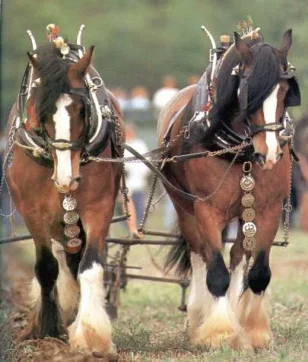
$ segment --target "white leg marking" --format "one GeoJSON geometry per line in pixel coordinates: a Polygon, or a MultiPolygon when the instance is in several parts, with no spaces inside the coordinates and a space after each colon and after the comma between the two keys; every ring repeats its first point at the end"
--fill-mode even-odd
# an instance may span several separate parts
{"type": "Polygon", "coordinates": [[[59,272],[56,284],[58,292],[59,302],[63,315],[63,320],[66,325],[69,322],[73,316],[76,309],[77,304],[79,297],[79,286],[77,282],[74,278],[67,264],[66,259],[65,252],[63,247],[60,243],[55,240],[52,240],[52,251],[58,262],[59,268],[59,272]]]}
{"type": "Polygon", "coordinates": [[[192,278],[191,281],[191,289],[190,294],[188,300],[188,326],[192,326],[193,328],[203,323],[205,318],[205,314],[209,312],[209,305],[207,305],[211,300],[212,298],[208,290],[206,282],[206,277],[207,273],[206,268],[206,264],[203,260],[201,256],[191,251],[192,278]]]}
{"type": "MultiPolygon", "coordinates": [[[[277,96],[280,85],[278,84],[272,92],[263,103],[263,110],[265,122],[266,124],[271,123],[275,123],[276,121],[277,100],[277,96]]],[[[266,162],[269,161],[276,162],[277,158],[278,140],[277,142],[276,132],[265,132],[266,138],[266,142],[268,149],[266,157],[266,162]]]]}
{"type": "Polygon", "coordinates": [[[93,263],[92,268],[86,270],[79,275],[81,294],[79,309],[76,320],[69,328],[70,340],[71,344],[75,347],[90,349],[93,351],[109,353],[114,351],[111,336],[111,324],[108,316],[105,310],[104,305],[105,295],[103,283],[103,267],[97,263],[93,263]]]}
{"type": "MultiPolygon", "coordinates": [[[[72,100],[70,96],[64,93],[58,100],[55,105],[56,105],[57,110],[53,117],[55,125],[55,138],[70,141],[70,117],[66,107],[72,103],[72,100]]],[[[72,174],[71,155],[71,150],[66,150],[62,151],[56,150],[57,162],[58,162],[57,169],[57,177],[56,181],[58,182],[60,186],[66,186],[68,187],[71,181],[72,174]]]]}
{"type": "Polygon", "coordinates": [[[244,328],[251,346],[255,348],[263,348],[267,346],[272,337],[267,309],[267,303],[265,295],[257,295],[252,292],[251,289],[245,290],[245,292],[239,303],[239,313],[240,323],[244,328]]]}
{"type": "Polygon", "coordinates": [[[243,336],[243,332],[230,306],[227,296],[216,298],[210,293],[207,287],[206,280],[207,271],[206,270],[206,265],[201,256],[192,252],[191,255],[191,262],[193,270],[191,284],[191,290],[188,302],[188,333],[192,342],[199,344],[205,344],[212,347],[220,347],[222,340],[227,340],[232,346],[237,348],[239,345],[245,348],[249,345],[243,336]]]}
{"type": "Polygon", "coordinates": [[[237,316],[238,305],[240,296],[243,290],[243,285],[244,275],[246,264],[246,258],[244,255],[241,261],[232,272],[231,277],[230,285],[228,291],[228,295],[231,307],[236,314],[237,316]]]}

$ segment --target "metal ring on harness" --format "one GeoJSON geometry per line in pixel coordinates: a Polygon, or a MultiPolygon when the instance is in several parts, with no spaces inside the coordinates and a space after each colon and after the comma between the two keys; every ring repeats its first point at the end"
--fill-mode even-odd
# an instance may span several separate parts
{"type": "Polygon", "coordinates": [[[97,86],[98,88],[102,86],[103,85],[103,81],[102,78],[95,76],[97,77],[93,77],[92,80],[92,81],[96,88],[97,86]],[[97,81],[99,82],[96,82],[97,81]]]}

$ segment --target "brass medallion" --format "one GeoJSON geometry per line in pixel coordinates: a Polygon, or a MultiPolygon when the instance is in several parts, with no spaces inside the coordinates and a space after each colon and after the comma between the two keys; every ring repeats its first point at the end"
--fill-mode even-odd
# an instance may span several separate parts
{"type": "Polygon", "coordinates": [[[245,237],[243,241],[243,248],[247,251],[252,251],[254,249],[255,243],[255,238],[253,237],[245,237]]]}
{"type": "Polygon", "coordinates": [[[71,225],[75,224],[79,220],[79,216],[77,212],[73,211],[69,211],[64,214],[63,219],[65,223],[71,225]]]}
{"type": "Polygon", "coordinates": [[[254,178],[250,175],[246,175],[242,177],[240,183],[241,188],[245,191],[250,191],[254,188],[255,184],[255,182],[254,178]]]}
{"type": "Polygon", "coordinates": [[[80,228],[76,225],[66,225],[64,229],[64,234],[68,237],[73,238],[77,236],[80,232],[80,228]]]}
{"type": "Polygon", "coordinates": [[[250,222],[254,220],[256,216],[255,210],[252,208],[247,208],[243,211],[242,216],[243,220],[246,222],[250,222]]]}
{"type": "Polygon", "coordinates": [[[63,201],[63,207],[66,211],[70,211],[74,210],[77,206],[77,200],[73,197],[70,195],[65,195],[65,197],[63,201]]]}
{"type": "Polygon", "coordinates": [[[246,194],[242,197],[241,202],[242,206],[247,207],[251,207],[254,203],[255,202],[255,198],[252,194],[248,193],[250,194],[246,194]]]}
{"type": "Polygon", "coordinates": [[[252,222],[245,222],[242,228],[243,234],[247,237],[253,237],[256,233],[257,229],[255,224],[252,222]]]}
{"type": "Polygon", "coordinates": [[[82,244],[82,240],[78,238],[74,238],[70,240],[69,240],[66,245],[66,251],[71,254],[75,254],[79,252],[81,248],[82,244]]]}

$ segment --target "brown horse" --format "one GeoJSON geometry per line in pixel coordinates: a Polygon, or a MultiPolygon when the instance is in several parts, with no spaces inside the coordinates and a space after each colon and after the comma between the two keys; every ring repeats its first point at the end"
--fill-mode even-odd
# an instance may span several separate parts
{"type": "Polygon", "coordinates": [[[299,90],[295,79],[288,70],[287,54],[292,42],[292,33],[289,29],[284,35],[280,50],[264,42],[261,34],[256,31],[242,39],[235,32],[235,42],[218,61],[213,87],[213,100],[209,112],[204,98],[209,82],[210,67],[197,85],[185,88],[163,109],[158,122],[159,142],[172,144],[168,156],[224,149],[239,144],[249,135],[253,145],[238,153],[236,161],[234,153],[224,156],[192,158],[180,163],[166,163],[163,169],[165,176],[179,191],[165,185],[176,209],[181,236],[181,242],[171,250],[167,262],[169,266],[177,265],[181,273],[192,269],[191,293],[188,302],[188,316],[187,325],[189,337],[194,343],[217,347],[225,338],[233,347],[264,347],[272,337],[263,296],[271,278],[269,263],[270,250],[280,222],[283,200],[287,197],[289,189],[290,153],[289,146],[279,142],[279,133],[283,128],[282,124],[286,107],[299,104],[299,90]],[[222,232],[233,218],[239,218],[239,225],[243,225],[241,198],[243,194],[239,183],[243,174],[242,167],[244,161],[252,161],[252,175],[255,181],[253,192],[255,198],[254,209],[256,214],[254,222],[257,228],[253,251],[245,249],[243,245],[244,235],[240,231],[231,250],[230,273],[221,254],[224,242],[222,232]],[[186,125],[187,130],[182,138],[177,137],[186,125]]]}
{"type": "Polygon", "coordinates": [[[61,42],[58,38],[29,54],[30,63],[24,79],[18,101],[13,107],[9,119],[11,129],[17,129],[11,164],[7,176],[11,194],[34,240],[36,253],[35,274],[33,285],[32,315],[30,324],[24,334],[25,338],[42,338],[46,336],[68,339],[72,346],[106,354],[113,351],[111,324],[105,309],[103,278],[104,273],[103,260],[104,247],[118,192],[122,168],[119,164],[89,162],[88,155],[113,158],[122,153],[120,145],[124,140],[123,119],[117,100],[105,87],[98,73],[91,65],[93,47],[81,56],[82,47],[61,42]],[[65,234],[73,222],[72,233],[65,234]],[[76,219],[65,218],[65,214],[76,219]],[[27,83],[29,93],[25,92],[27,83]],[[69,206],[64,206],[65,199],[69,206]],[[34,77],[29,78],[32,71],[34,77]]]}

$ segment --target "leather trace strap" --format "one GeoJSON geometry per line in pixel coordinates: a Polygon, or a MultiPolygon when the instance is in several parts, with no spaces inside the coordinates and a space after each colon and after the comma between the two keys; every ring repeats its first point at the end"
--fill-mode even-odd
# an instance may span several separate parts
{"type": "Polygon", "coordinates": [[[187,199],[192,201],[196,201],[198,199],[196,196],[186,192],[176,187],[163,175],[161,171],[156,168],[153,164],[142,155],[134,149],[128,145],[124,143],[123,147],[144,163],[151,171],[159,177],[166,187],[180,195],[187,199]]]}

